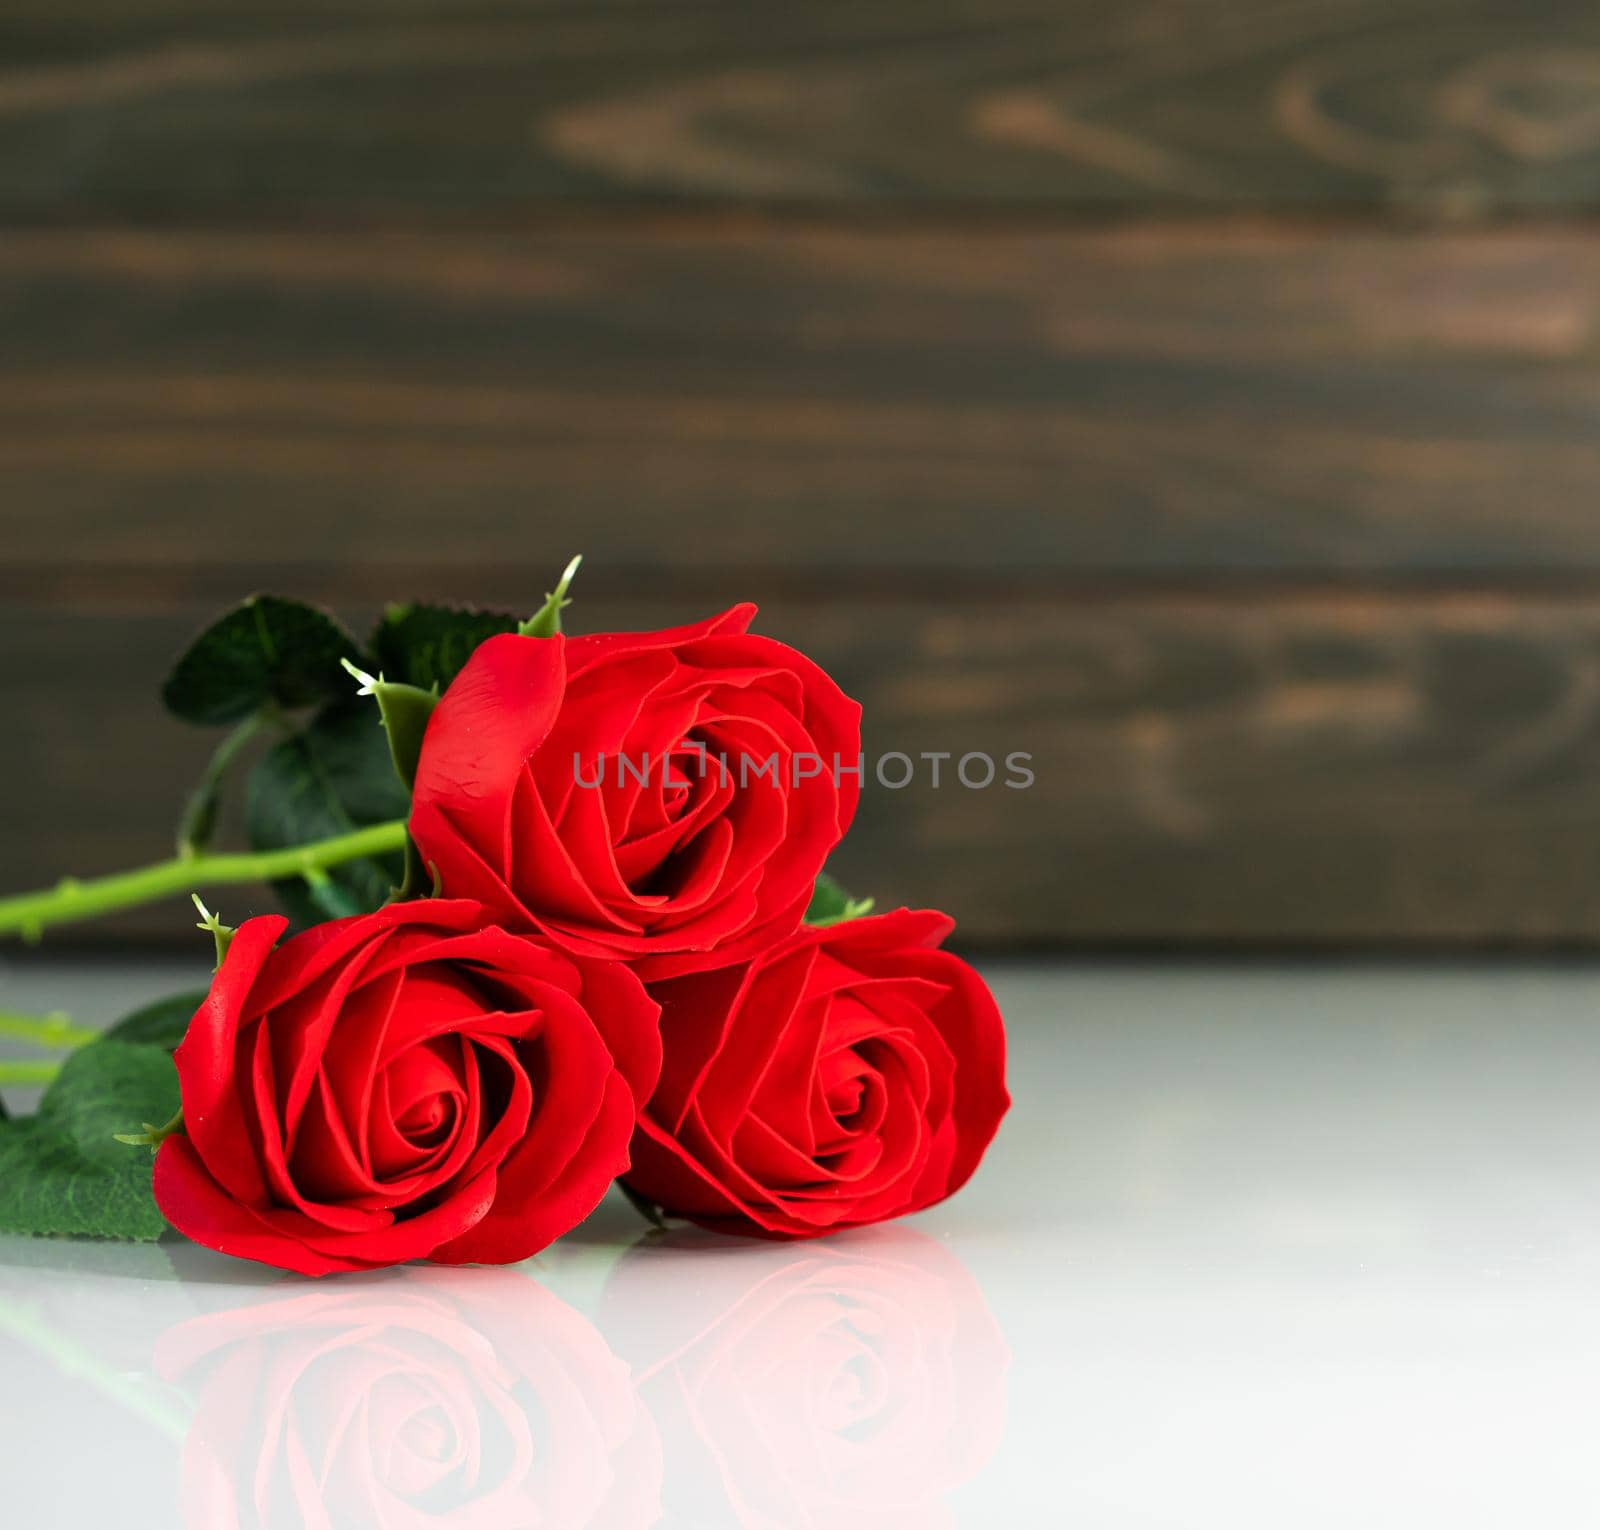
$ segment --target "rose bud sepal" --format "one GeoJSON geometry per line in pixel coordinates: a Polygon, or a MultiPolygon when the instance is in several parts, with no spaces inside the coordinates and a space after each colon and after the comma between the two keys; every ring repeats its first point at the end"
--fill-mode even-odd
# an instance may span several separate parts
{"type": "Polygon", "coordinates": [[[553,591],[547,594],[544,605],[532,616],[517,626],[519,634],[526,637],[551,637],[561,634],[560,612],[571,603],[567,592],[582,562],[582,555],[578,554],[570,560],[553,591]]]}
{"type": "Polygon", "coordinates": [[[409,791],[413,786],[424,734],[438,700],[437,692],[401,682],[388,681],[381,673],[375,677],[359,668],[348,659],[341,659],[341,664],[359,684],[358,696],[373,696],[377,703],[396,772],[409,791]]]}

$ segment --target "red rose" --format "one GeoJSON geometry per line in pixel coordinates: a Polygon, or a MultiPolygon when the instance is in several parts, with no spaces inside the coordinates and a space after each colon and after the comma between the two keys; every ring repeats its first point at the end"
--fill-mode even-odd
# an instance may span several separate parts
{"type": "Polygon", "coordinates": [[[953,926],[942,913],[902,910],[822,928],[805,928],[747,965],[655,983],[650,991],[662,1004],[663,1073],[639,1123],[626,1184],[665,1209],[711,1228],[777,1237],[809,1237],[918,1210],[950,1195],[969,1179],[1007,1108],[1003,1022],[986,985],[964,961],[936,948],[953,926]]]}
{"type": "Polygon", "coordinates": [[[548,1524],[574,1530],[642,1530],[658,1522],[661,1460],[655,1428],[618,1360],[586,1319],[520,1271],[475,1271],[469,1286],[449,1272],[423,1270],[401,1285],[313,1291],[191,1319],[163,1333],[155,1350],[160,1376],[197,1394],[181,1465],[182,1521],[194,1530],[235,1530],[244,1526],[369,1526],[485,1530],[548,1524]]]}
{"type": "Polygon", "coordinates": [[[667,1523],[689,1525],[826,1526],[833,1530],[881,1530],[949,1524],[944,1497],[983,1468],[1002,1437],[1009,1351],[977,1283],[947,1248],[907,1228],[874,1228],[799,1247],[767,1246],[736,1260],[707,1252],[708,1234],[683,1230],[628,1251],[609,1276],[599,1316],[609,1339],[629,1365],[661,1432],[666,1471],[662,1493],[667,1523]]]}
{"type": "Polygon", "coordinates": [[[516,1261],[533,1254],[589,1214],[626,1162],[636,1106],[654,1083],[661,1063],[655,1008],[636,977],[619,965],[581,960],[483,924],[483,910],[468,900],[410,902],[317,926],[273,948],[287,921],[274,915],[243,924],[176,1054],[183,1104],[183,1132],[163,1142],[155,1164],[154,1195],[175,1228],[209,1248],[307,1274],[368,1268],[421,1257],[444,1263],[516,1261]]]}
{"type": "Polygon", "coordinates": [[[441,699],[427,727],[413,792],[412,836],[449,893],[478,899],[507,927],[536,929],[575,954],[629,959],[649,978],[729,964],[754,955],[799,926],[823,861],[848,829],[860,791],[860,711],[817,666],[787,645],[745,631],[756,608],[746,605],[694,626],[655,632],[544,638],[501,635],[481,645],[441,699]]]}

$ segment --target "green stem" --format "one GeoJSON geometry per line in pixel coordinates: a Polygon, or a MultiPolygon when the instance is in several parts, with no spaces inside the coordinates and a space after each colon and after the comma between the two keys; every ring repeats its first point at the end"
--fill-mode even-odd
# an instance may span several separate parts
{"type": "Polygon", "coordinates": [[[53,1329],[36,1304],[8,1293],[0,1305],[0,1329],[29,1344],[55,1365],[63,1376],[84,1379],[104,1395],[126,1407],[170,1439],[181,1443],[187,1438],[187,1423],[170,1390],[122,1371],[98,1357],[88,1344],[53,1329]]]}
{"type": "Polygon", "coordinates": [[[264,727],[281,724],[281,713],[275,704],[269,703],[238,724],[217,746],[200,781],[188,799],[177,837],[177,849],[180,857],[191,859],[205,851],[215,826],[222,784],[229,770],[239,755],[264,727]]]}
{"type": "Polygon", "coordinates": [[[53,1061],[17,1060],[0,1060],[0,1085],[27,1086],[43,1086],[52,1082],[60,1070],[61,1065],[53,1061]]]}
{"type": "Polygon", "coordinates": [[[42,1017],[0,1011],[0,1036],[19,1039],[47,1048],[76,1048],[97,1039],[97,1032],[73,1025],[68,1016],[58,1011],[42,1017]]]}
{"type": "Polygon", "coordinates": [[[406,820],[394,820],[308,844],[268,852],[195,855],[175,858],[131,871],[88,880],[64,879],[56,887],[0,900],[0,935],[18,934],[32,943],[47,926],[87,919],[210,886],[301,877],[347,861],[404,849],[407,837],[406,820]]]}

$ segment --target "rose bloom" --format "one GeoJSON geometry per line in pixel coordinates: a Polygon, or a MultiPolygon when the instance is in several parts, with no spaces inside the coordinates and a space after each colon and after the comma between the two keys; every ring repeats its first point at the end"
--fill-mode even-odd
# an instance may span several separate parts
{"type": "Polygon", "coordinates": [[[184,1130],[161,1144],[154,1168],[155,1199],[170,1223],[195,1241],[225,1253],[313,1275],[425,1258],[444,1263],[517,1261],[533,1254],[588,1215],[625,1164],[636,1107],[656,1080],[661,1060],[655,1008],[637,978],[617,964],[582,960],[483,924],[483,910],[467,900],[424,900],[319,925],[275,947],[287,921],[275,915],[242,924],[175,1057],[181,1085],[184,1130]]]}
{"type": "Polygon", "coordinates": [[[799,926],[823,862],[850,825],[859,796],[860,710],[819,667],[790,647],[746,630],[756,608],[745,604],[697,625],[661,631],[544,638],[505,634],[482,643],[438,703],[426,730],[413,793],[412,835],[448,893],[479,899],[506,927],[533,929],[576,954],[627,959],[647,978],[730,964],[755,954],[799,926]]]}
{"type": "Polygon", "coordinates": [[[655,1414],[663,1443],[665,1521],[682,1525],[825,1526],[833,1530],[907,1530],[951,1523],[945,1496],[982,1470],[1003,1436],[1008,1348],[976,1282],[947,1248],[912,1229],[877,1227],[819,1243],[766,1247],[738,1260],[702,1255],[709,1234],[684,1228],[628,1251],[609,1276],[599,1314],[608,1338],[632,1368],[640,1395],[655,1414]],[[666,1253],[697,1260],[693,1274],[663,1268],[666,1253]]]}
{"type": "Polygon", "coordinates": [[[541,1524],[573,1530],[645,1530],[658,1522],[661,1462],[655,1427],[632,1387],[628,1371],[585,1318],[520,1271],[416,1271],[403,1284],[309,1291],[191,1319],[163,1333],[154,1352],[159,1375],[195,1396],[180,1478],[183,1524],[196,1530],[306,1526],[437,1527],[441,1530],[501,1530],[541,1524]]]}
{"type": "Polygon", "coordinates": [[[670,1212],[715,1229],[778,1237],[809,1237],[918,1210],[949,1196],[970,1178],[1010,1103],[1004,1080],[1005,1038],[1001,1016],[985,984],[963,960],[936,948],[954,926],[942,913],[904,909],[822,928],[806,927],[747,965],[654,983],[650,993],[662,1003],[663,1072],[637,1130],[626,1185],[670,1212]]]}

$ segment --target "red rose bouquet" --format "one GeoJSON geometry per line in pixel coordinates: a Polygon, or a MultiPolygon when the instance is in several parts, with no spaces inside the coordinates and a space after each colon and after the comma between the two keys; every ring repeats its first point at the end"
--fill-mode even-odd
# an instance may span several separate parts
{"type": "Polygon", "coordinates": [[[227,927],[195,898],[218,952],[211,989],[148,1007],[95,1037],[58,1018],[3,1017],[6,1033],[72,1049],[63,1065],[0,1064],[0,1081],[49,1081],[36,1115],[0,1121],[0,1231],[149,1239],[170,1225],[210,1248],[313,1275],[409,1261],[508,1263],[532,1255],[587,1216],[615,1180],[650,1218],[672,1216],[764,1237],[803,1238],[915,1211],[948,1197],[970,1177],[1006,1111],[1003,1023],[981,978],[940,944],[952,925],[942,914],[904,910],[868,918],[821,870],[855,816],[863,776],[858,705],[802,653],[750,630],[753,606],[666,631],[565,636],[560,618],[577,559],[532,619],[427,606],[391,607],[364,648],[322,612],[289,600],[254,598],[200,634],[165,685],[168,709],[194,724],[232,725],[190,798],[170,862],[0,901],[0,931],[36,940],[47,927],[205,886],[270,881],[288,911],[227,927]],[[212,850],[220,803],[250,745],[271,732],[245,786],[246,852],[212,850]]]}

